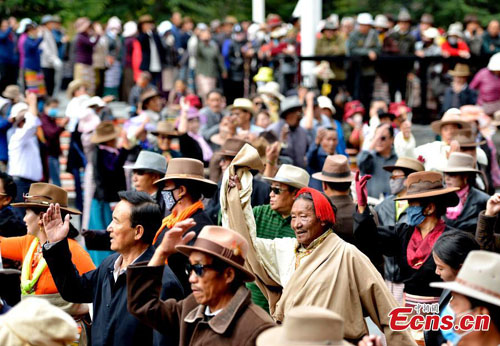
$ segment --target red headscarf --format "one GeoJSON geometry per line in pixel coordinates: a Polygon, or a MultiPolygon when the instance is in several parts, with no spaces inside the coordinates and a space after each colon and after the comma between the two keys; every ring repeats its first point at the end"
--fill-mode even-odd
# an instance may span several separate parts
{"type": "Polygon", "coordinates": [[[309,193],[312,197],[315,210],[316,216],[319,220],[326,222],[330,222],[331,224],[335,224],[336,219],[334,211],[328,199],[321,192],[317,190],[312,188],[307,187],[299,190],[296,195],[296,199],[300,195],[305,193],[309,193]]]}

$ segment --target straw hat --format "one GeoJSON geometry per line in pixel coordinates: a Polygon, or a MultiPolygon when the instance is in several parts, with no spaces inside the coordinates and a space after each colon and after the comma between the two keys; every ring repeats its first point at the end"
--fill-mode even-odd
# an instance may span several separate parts
{"type": "Polygon", "coordinates": [[[29,192],[23,196],[25,202],[15,203],[12,204],[13,207],[32,208],[40,208],[47,209],[51,203],[54,204],[59,203],[61,209],[71,214],[82,214],[79,210],[72,208],[68,206],[68,196],[65,190],[55,185],[46,183],[34,183],[30,185],[29,192]]]}
{"type": "Polygon", "coordinates": [[[166,174],[167,164],[166,158],[163,155],[146,150],[142,150],[139,154],[136,161],[133,165],[126,165],[122,168],[134,170],[142,170],[151,171],[162,175],[166,174]]]}
{"type": "Polygon", "coordinates": [[[351,172],[347,157],[343,155],[329,155],[326,159],[321,172],[314,173],[312,176],[313,178],[321,181],[332,182],[349,182],[354,181],[355,174],[351,172]]]}
{"type": "Polygon", "coordinates": [[[446,168],[442,170],[445,173],[466,173],[468,172],[473,173],[477,173],[481,174],[481,171],[475,169],[475,164],[474,159],[471,155],[464,153],[456,152],[452,152],[449,157],[446,168]]]}
{"type": "Polygon", "coordinates": [[[16,100],[20,99],[21,95],[20,89],[18,85],[8,85],[5,89],[2,94],[2,96],[9,99],[16,100]]]}
{"type": "Polygon", "coordinates": [[[273,69],[269,67],[260,67],[257,74],[253,77],[254,82],[269,82],[273,81],[273,69]]]}
{"type": "Polygon", "coordinates": [[[447,188],[443,186],[443,175],[438,172],[423,171],[419,172],[411,173],[407,178],[405,185],[407,187],[407,191],[405,195],[400,197],[395,198],[395,200],[408,200],[428,198],[429,197],[442,196],[446,195],[446,199],[441,199],[444,201],[450,206],[455,206],[458,202],[458,197],[455,192],[460,188],[447,188]]]}
{"type": "Polygon", "coordinates": [[[492,56],[491,57],[487,66],[487,68],[491,71],[500,71],[500,52],[498,53],[497,53],[492,56]]]}
{"type": "Polygon", "coordinates": [[[255,277],[251,272],[244,268],[245,261],[249,246],[245,238],[236,232],[227,228],[216,226],[207,226],[203,227],[193,245],[180,245],[176,246],[176,250],[185,255],[188,256],[194,251],[202,252],[215,257],[230,265],[244,275],[243,280],[247,282],[255,281],[255,277]]]}
{"type": "Polygon", "coordinates": [[[154,184],[169,180],[190,180],[202,183],[202,192],[205,197],[211,197],[217,189],[217,184],[210,180],[204,178],[204,167],[202,162],[198,160],[189,158],[174,158],[169,161],[165,177],[154,182],[154,184]]]}
{"type": "Polygon", "coordinates": [[[241,139],[235,138],[228,138],[224,143],[221,148],[221,150],[217,153],[222,156],[226,156],[235,157],[244,145],[247,142],[241,139]]]}
{"type": "Polygon", "coordinates": [[[435,133],[440,134],[441,132],[441,127],[448,124],[456,124],[460,128],[470,128],[470,124],[469,124],[461,118],[461,113],[459,109],[455,108],[449,108],[444,114],[440,120],[434,121],[430,124],[432,129],[435,133]]]}
{"type": "Polygon", "coordinates": [[[86,17],[82,17],[77,19],[74,25],[77,33],[82,33],[89,29],[92,23],[89,18],[86,17]]]}
{"type": "Polygon", "coordinates": [[[449,70],[448,72],[451,76],[464,77],[470,76],[470,70],[468,65],[467,64],[457,63],[454,68],[453,70],[449,70]]]}
{"type": "Polygon", "coordinates": [[[313,306],[298,306],[290,310],[286,317],[283,324],[266,330],[257,337],[256,346],[266,346],[270,345],[279,346],[291,346],[336,345],[352,345],[343,339],[344,335],[344,322],[342,317],[338,314],[330,310],[324,308],[313,306]]]}
{"type": "Polygon", "coordinates": [[[227,108],[230,110],[237,109],[241,109],[254,115],[254,113],[253,104],[251,100],[246,98],[237,98],[232,102],[234,103],[227,108]]]}
{"type": "Polygon", "coordinates": [[[497,274],[500,272],[500,254],[488,251],[479,250],[469,252],[455,280],[448,282],[436,282],[430,283],[430,287],[436,287],[446,289],[493,305],[500,306],[500,275],[497,274]]]}
{"type": "Polygon", "coordinates": [[[423,163],[415,159],[407,157],[399,157],[395,164],[393,165],[384,166],[383,169],[387,171],[391,172],[396,169],[400,169],[405,171],[409,171],[410,173],[417,172],[421,172],[425,170],[423,163]]]}
{"type": "Polygon", "coordinates": [[[269,94],[281,101],[285,98],[283,94],[280,93],[280,86],[277,82],[273,81],[270,81],[263,86],[262,86],[257,89],[257,93],[260,94],[269,94]]]}
{"type": "Polygon", "coordinates": [[[83,86],[87,88],[91,87],[90,86],[89,83],[83,80],[79,79],[72,80],[69,84],[67,88],[67,92],[68,98],[72,98],[75,91],[79,89],[79,88],[83,86]]]}
{"type": "Polygon", "coordinates": [[[277,182],[292,186],[299,189],[308,186],[310,178],[309,173],[303,169],[293,165],[287,164],[282,164],[276,174],[273,178],[267,177],[263,177],[264,180],[271,182],[277,182]]]}
{"type": "Polygon", "coordinates": [[[112,122],[108,121],[103,121],[98,125],[93,134],[91,138],[91,142],[95,144],[98,144],[106,142],[116,138],[120,135],[120,129],[115,127],[112,122]]]}
{"type": "Polygon", "coordinates": [[[280,118],[284,118],[287,113],[293,110],[298,109],[302,109],[302,104],[299,99],[298,96],[289,96],[284,99],[281,103],[280,108],[280,118]]]}
{"type": "Polygon", "coordinates": [[[125,23],[123,27],[123,31],[122,35],[125,39],[126,38],[136,35],[138,31],[137,24],[133,21],[129,21],[125,23]]]}
{"type": "Polygon", "coordinates": [[[172,123],[166,120],[165,120],[157,122],[156,131],[151,131],[151,135],[157,136],[160,134],[175,137],[179,136],[179,134],[172,123]]]}

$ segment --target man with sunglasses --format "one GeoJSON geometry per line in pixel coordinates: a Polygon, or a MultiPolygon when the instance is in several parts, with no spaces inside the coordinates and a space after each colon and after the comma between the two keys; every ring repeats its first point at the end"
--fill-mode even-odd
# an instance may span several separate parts
{"type": "Polygon", "coordinates": [[[242,236],[230,229],[214,226],[204,226],[193,245],[186,245],[195,237],[195,232],[184,233],[195,224],[194,219],[187,219],[178,223],[166,234],[149,263],[145,262],[129,266],[127,273],[128,305],[129,311],[139,320],[167,336],[173,345],[255,345],[255,341],[260,332],[275,325],[270,316],[250,301],[251,293],[243,283],[255,280],[255,276],[244,267],[249,244],[242,236]],[[186,269],[193,293],[179,302],[174,299],[162,300],[158,295],[161,284],[164,265],[176,251],[189,258],[186,269]]]}
{"type": "Polygon", "coordinates": [[[394,131],[390,124],[385,123],[378,126],[376,130],[375,135],[370,145],[369,150],[362,150],[357,159],[358,165],[361,175],[371,174],[372,178],[368,183],[368,196],[379,199],[392,194],[387,183],[391,174],[384,170],[384,166],[392,165],[397,161],[397,156],[394,151],[393,145],[394,137],[394,131]]]}

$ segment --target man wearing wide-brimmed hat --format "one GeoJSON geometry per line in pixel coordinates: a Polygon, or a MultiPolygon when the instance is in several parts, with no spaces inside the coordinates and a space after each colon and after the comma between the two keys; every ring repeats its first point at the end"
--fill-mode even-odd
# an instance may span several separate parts
{"type": "MultiPolygon", "coordinates": [[[[217,184],[205,178],[203,163],[199,160],[187,158],[174,158],[169,161],[166,173],[164,177],[155,182],[155,184],[164,184],[163,190],[161,191],[165,204],[166,211],[171,213],[163,219],[161,226],[158,230],[153,240],[153,246],[158,247],[161,243],[162,239],[167,235],[169,231],[175,224],[188,218],[193,218],[197,225],[192,229],[197,235],[204,226],[213,224],[212,220],[204,210],[203,198],[211,198],[217,189],[217,184]]],[[[186,293],[192,292],[184,267],[187,261],[183,256],[174,254],[170,262],[170,266],[180,281],[186,293]]]]}
{"type": "Polygon", "coordinates": [[[450,145],[454,137],[460,129],[470,129],[470,124],[461,117],[461,111],[456,108],[451,108],[446,111],[440,120],[434,121],[431,124],[431,129],[442,138],[433,142],[421,145],[415,148],[415,155],[423,158],[426,171],[441,171],[445,166],[452,149],[450,145]]]}
{"type": "Polygon", "coordinates": [[[242,98],[236,98],[233,103],[229,108],[232,120],[237,126],[237,130],[236,128],[238,134],[253,134],[257,135],[264,130],[256,125],[252,124],[252,118],[254,115],[254,109],[252,101],[250,99],[242,98]]]}
{"type": "Polygon", "coordinates": [[[447,73],[453,77],[452,84],[445,91],[442,107],[442,113],[451,108],[459,108],[465,105],[472,105],[476,104],[477,96],[477,92],[469,88],[467,81],[470,74],[470,70],[468,64],[457,63],[453,70],[449,70],[447,73]]]}
{"type": "Polygon", "coordinates": [[[446,168],[443,170],[447,187],[459,188],[460,189],[456,192],[459,198],[459,202],[457,206],[448,208],[444,220],[451,227],[455,228],[475,234],[478,216],[481,211],[486,209],[486,204],[489,198],[489,195],[475,187],[476,175],[481,175],[481,171],[475,168],[476,164],[472,156],[464,153],[455,152],[450,155],[446,168]]]}
{"type": "Polygon", "coordinates": [[[194,224],[192,218],[177,224],[163,240],[157,249],[153,258],[147,263],[140,263],[130,266],[127,271],[128,305],[131,312],[138,320],[151,326],[168,337],[172,344],[185,345],[255,345],[255,340],[260,333],[275,324],[268,314],[251,302],[251,294],[244,284],[252,281],[256,278],[245,267],[246,256],[250,246],[242,236],[230,229],[214,226],[205,226],[190,246],[185,244],[196,235],[192,231],[183,237],[183,233],[194,224]],[[182,256],[189,258],[184,267],[193,291],[187,298],[178,302],[173,299],[162,300],[156,291],[161,287],[163,267],[167,260],[170,266],[176,251],[182,256]]]}

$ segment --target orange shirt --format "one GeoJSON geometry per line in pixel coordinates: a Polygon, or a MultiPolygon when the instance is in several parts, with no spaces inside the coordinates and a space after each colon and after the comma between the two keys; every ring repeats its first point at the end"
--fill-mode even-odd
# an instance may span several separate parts
{"type": "MultiPolygon", "coordinates": [[[[27,253],[34,238],[34,236],[28,235],[18,237],[9,237],[11,238],[0,237],[0,247],[2,257],[22,262],[27,253]]],[[[72,255],[72,261],[80,274],[81,275],[96,268],[89,255],[75,240],[68,238],[69,248],[72,255]]],[[[57,289],[49,269],[47,265],[35,286],[35,295],[59,293],[57,289]]],[[[33,273],[36,267],[32,267],[30,277],[33,273]]]]}

